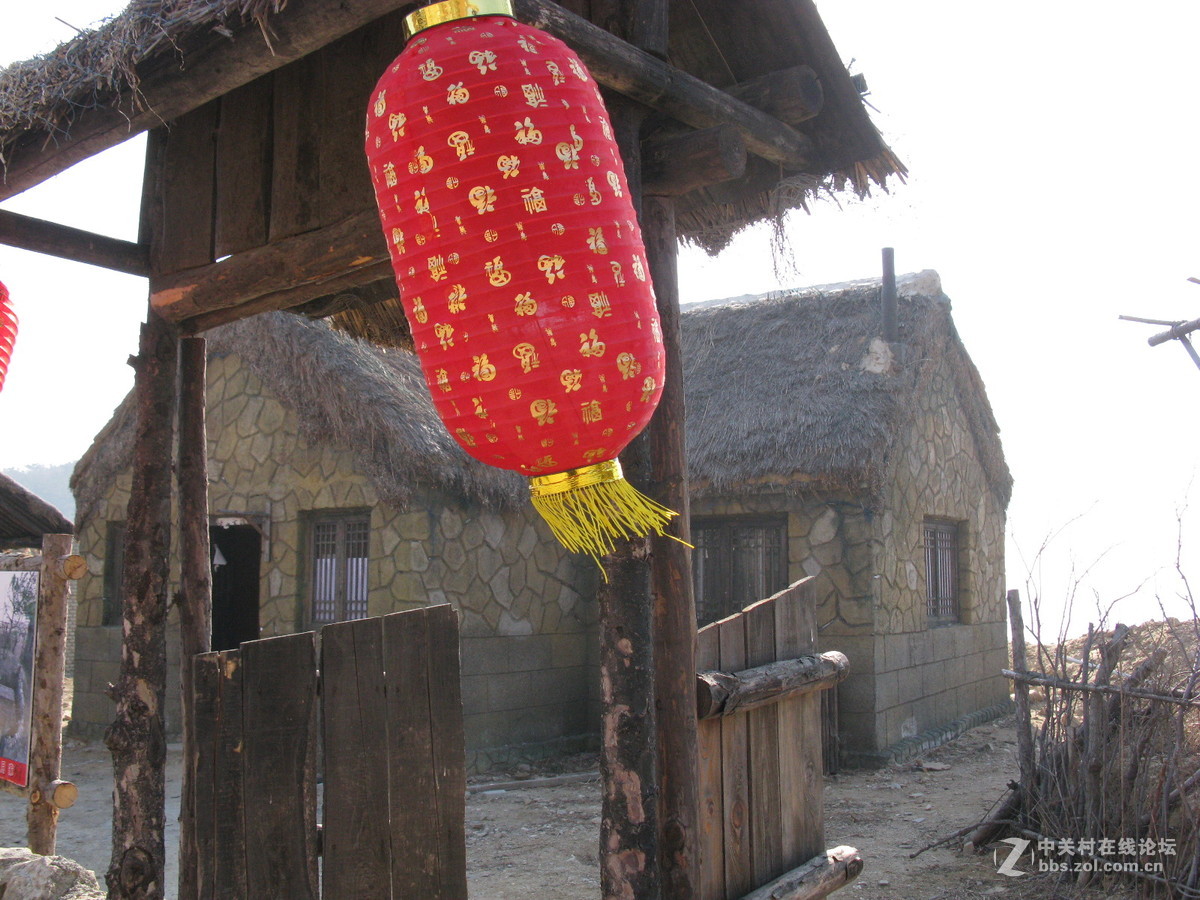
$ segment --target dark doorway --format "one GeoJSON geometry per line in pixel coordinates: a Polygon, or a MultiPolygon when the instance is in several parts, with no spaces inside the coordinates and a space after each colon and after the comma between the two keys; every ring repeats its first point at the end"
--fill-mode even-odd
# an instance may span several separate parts
{"type": "Polygon", "coordinates": [[[213,604],[212,650],[236,650],[241,642],[259,639],[259,582],[262,539],[259,530],[249,524],[210,527],[210,534],[213,574],[212,587],[213,604]]]}

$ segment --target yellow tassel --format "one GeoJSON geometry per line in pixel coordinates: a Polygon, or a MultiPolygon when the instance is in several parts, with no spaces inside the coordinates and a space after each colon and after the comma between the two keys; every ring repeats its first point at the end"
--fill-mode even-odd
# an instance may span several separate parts
{"type": "Polygon", "coordinates": [[[610,460],[595,465],[552,475],[532,477],[530,486],[532,503],[548,524],[557,540],[569,551],[588,554],[599,563],[600,556],[613,552],[617,538],[631,538],[652,533],[662,535],[664,527],[677,513],[645,496],[623,479],[619,461],[610,460]]]}

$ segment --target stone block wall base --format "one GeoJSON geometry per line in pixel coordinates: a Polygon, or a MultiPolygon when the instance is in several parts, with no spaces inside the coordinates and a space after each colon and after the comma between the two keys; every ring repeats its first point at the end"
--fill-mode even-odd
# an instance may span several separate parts
{"type": "Polygon", "coordinates": [[[881,768],[889,764],[903,762],[949,742],[970,729],[994,720],[1013,712],[1014,706],[1010,701],[987,707],[965,715],[937,728],[930,729],[914,737],[901,740],[877,752],[866,752],[844,751],[842,764],[847,768],[870,769],[881,768]]]}
{"type": "Polygon", "coordinates": [[[473,750],[468,748],[466,758],[467,774],[472,775],[497,774],[507,772],[518,766],[531,764],[555,757],[587,752],[597,752],[599,748],[599,734],[590,733],[563,737],[547,741],[508,745],[500,747],[473,750]]]}

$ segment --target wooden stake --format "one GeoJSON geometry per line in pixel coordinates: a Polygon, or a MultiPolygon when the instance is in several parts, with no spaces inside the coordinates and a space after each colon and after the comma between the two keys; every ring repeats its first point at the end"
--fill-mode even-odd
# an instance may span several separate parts
{"type": "Polygon", "coordinates": [[[746,895],[741,900],[818,900],[847,885],[861,874],[864,864],[858,849],[848,846],[839,846],[830,850],[764,886],[746,895]]]}
{"type": "Polygon", "coordinates": [[[178,481],[180,528],[181,590],[179,604],[181,637],[180,672],[183,751],[188,764],[184,764],[180,814],[179,900],[194,900],[198,897],[194,781],[198,751],[193,724],[193,657],[211,650],[211,579],[208,513],[206,421],[206,341],[201,338],[184,338],[181,343],[179,412],[178,481]]]}
{"type": "Polygon", "coordinates": [[[32,690],[32,708],[34,712],[29,761],[30,804],[27,811],[28,846],[35,854],[54,855],[56,847],[56,829],[59,807],[54,804],[55,786],[60,781],[62,712],[67,611],[68,580],[63,574],[63,559],[71,557],[73,535],[67,534],[43,536],[36,628],[37,637],[32,690]]]}
{"type": "Polygon", "coordinates": [[[124,634],[119,678],[113,692],[117,712],[104,737],[113,757],[114,774],[113,853],[107,875],[110,900],[160,900],[164,896],[165,742],[164,711],[166,672],[166,625],[170,538],[172,433],[178,341],[174,330],[151,310],[142,329],[139,355],[135,360],[135,400],[137,408],[132,487],[127,517],[122,588],[124,634]]]}
{"type": "MultiPolygon", "coordinates": [[[[1034,780],[1035,766],[1034,748],[1029,705],[1029,685],[1019,681],[1014,683],[1014,695],[1020,779],[1022,790],[1031,797],[1035,790],[1034,780]]],[[[1022,609],[1019,591],[1014,589],[1007,592],[1006,599],[1010,620],[1013,666],[1015,671],[1022,674],[1027,674],[1027,657],[1022,609]]]]}

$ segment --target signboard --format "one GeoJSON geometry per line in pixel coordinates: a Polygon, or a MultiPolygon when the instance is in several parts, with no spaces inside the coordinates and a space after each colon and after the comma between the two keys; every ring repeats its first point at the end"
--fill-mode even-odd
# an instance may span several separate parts
{"type": "Polygon", "coordinates": [[[0,779],[22,787],[27,785],[32,723],[32,700],[39,572],[0,572],[0,779]]]}

